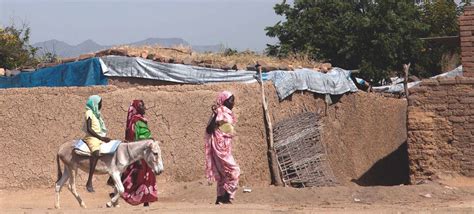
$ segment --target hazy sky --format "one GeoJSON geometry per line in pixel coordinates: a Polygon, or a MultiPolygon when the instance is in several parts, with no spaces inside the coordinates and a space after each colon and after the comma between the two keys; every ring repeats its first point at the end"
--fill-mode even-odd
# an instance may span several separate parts
{"type": "Polygon", "coordinates": [[[103,45],[123,44],[137,41],[152,37],[177,37],[182,38],[194,45],[208,45],[221,43],[233,48],[243,49],[264,50],[266,43],[275,43],[276,40],[265,36],[264,27],[273,25],[282,18],[274,13],[273,6],[283,0],[0,0],[0,24],[7,25],[13,20],[18,23],[25,22],[32,28],[31,43],[53,39],[57,39],[75,45],[87,39],[91,39],[103,45]]]}
{"type": "Polygon", "coordinates": [[[14,19],[16,23],[27,22],[32,29],[31,43],[53,39],[57,39],[75,45],[89,38],[103,45],[107,45],[132,42],[152,37],[180,37],[195,45],[202,45],[222,43],[232,48],[262,50],[267,43],[272,43],[276,41],[266,36],[263,28],[274,24],[282,18],[274,13],[273,6],[283,0],[61,0],[0,0],[0,24],[7,25],[14,19]]]}

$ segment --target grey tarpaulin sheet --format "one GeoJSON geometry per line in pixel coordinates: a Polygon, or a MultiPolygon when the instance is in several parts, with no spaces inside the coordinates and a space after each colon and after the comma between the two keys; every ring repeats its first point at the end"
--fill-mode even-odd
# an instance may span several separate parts
{"type": "MultiPolygon", "coordinates": [[[[403,81],[402,83],[398,82],[395,84],[390,85],[386,86],[383,86],[373,87],[373,90],[377,92],[396,93],[400,93],[404,91],[403,81]]],[[[463,70],[461,65],[453,70],[448,72],[443,73],[432,77],[430,78],[447,77],[451,77],[462,76],[463,74],[463,70]]],[[[411,82],[407,84],[408,89],[418,85],[422,81],[414,81],[416,82],[411,82]]]]}
{"type": "MultiPolygon", "coordinates": [[[[107,56],[101,58],[105,66],[103,69],[105,76],[125,77],[134,77],[159,80],[180,83],[200,84],[222,82],[242,82],[249,83],[256,82],[258,77],[256,71],[224,71],[224,70],[177,64],[160,63],[145,59],[119,56],[107,56]]],[[[338,68],[334,68],[326,74],[309,69],[298,69],[294,71],[272,71],[267,73],[263,73],[262,80],[272,80],[281,100],[298,90],[307,90],[313,92],[322,94],[339,95],[350,91],[354,93],[358,89],[350,78],[350,71],[338,68]]]]}
{"type": "Polygon", "coordinates": [[[294,71],[273,71],[266,74],[268,79],[273,81],[279,97],[281,100],[298,90],[307,90],[315,93],[335,95],[339,95],[348,92],[355,92],[359,90],[351,79],[350,80],[351,71],[338,68],[334,68],[326,74],[309,69],[297,69],[294,71]]]}
{"type": "Polygon", "coordinates": [[[178,64],[159,63],[154,61],[141,58],[135,58],[119,56],[107,56],[101,58],[108,69],[104,73],[105,76],[125,77],[134,77],[159,80],[180,83],[201,84],[213,82],[256,82],[255,76],[256,72],[252,71],[237,71],[239,72],[226,71],[219,69],[205,68],[201,67],[178,64]]]}

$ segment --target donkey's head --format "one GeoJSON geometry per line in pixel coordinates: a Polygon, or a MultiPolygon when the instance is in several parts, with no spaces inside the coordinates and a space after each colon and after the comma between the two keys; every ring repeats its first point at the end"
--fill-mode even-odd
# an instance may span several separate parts
{"type": "Polygon", "coordinates": [[[147,142],[147,149],[145,149],[145,154],[144,159],[149,167],[152,169],[155,175],[160,175],[164,170],[164,168],[161,154],[161,150],[159,145],[159,141],[153,141],[151,140],[147,142]]]}

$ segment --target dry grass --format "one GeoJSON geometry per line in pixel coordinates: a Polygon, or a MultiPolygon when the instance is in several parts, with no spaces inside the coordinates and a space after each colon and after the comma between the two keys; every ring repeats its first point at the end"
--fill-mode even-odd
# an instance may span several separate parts
{"type": "Polygon", "coordinates": [[[306,57],[301,57],[279,58],[258,54],[251,52],[243,52],[231,55],[226,55],[223,53],[199,53],[195,54],[195,59],[203,61],[210,60],[220,63],[225,63],[241,65],[241,66],[254,65],[258,62],[269,66],[276,67],[286,67],[284,66],[293,67],[309,67],[311,68],[319,65],[320,63],[310,60],[306,57]]]}
{"type": "Polygon", "coordinates": [[[132,57],[141,57],[159,62],[192,65],[211,68],[217,68],[227,70],[255,70],[255,66],[257,62],[262,65],[263,71],[280,70],[293,70],[296,68],[310,68],[318,71],[325,72],[329,70],[332,66],[328,63],[324,63],[312,60],[308,57],[303,55],[294,55],[289,57],[283,58],[272,57],[250,51],[226,54],[227,53],[203,53],[193,52],[191,48],[187,46],[164,47],[156,45],[151,46],[118,46],[110,49],[99,51],[95,53],[84,54],[76,58],[65,58],[60,60],[57,64],[76,61],[94,57],[100,57],[108,55],[116,55],[132,57]]]}
{"type": "Polygon", "coordinates": [[[213,53],[201,53],[193,52],[190,47],[182,46],[177,46],[170,48],[168,48],[155,45],[153,46],[120,46],[112,48],[114,50],[118,50],[126,52],[128,56],[148,58],[157,61],[166,62],[195,65],[207,67],[229,69],[235,67],[240,70],[252,68],[257,62],[263,65],[264,69],[273,70],[275,69],[290,70],[301,67],[312,68],[319,68],[323,63],[314,61],[305,56],[299,56],[297,55],[286,58],[277,58],[255,53],[250,51],[239,52],[235,54],[213,53]]]}

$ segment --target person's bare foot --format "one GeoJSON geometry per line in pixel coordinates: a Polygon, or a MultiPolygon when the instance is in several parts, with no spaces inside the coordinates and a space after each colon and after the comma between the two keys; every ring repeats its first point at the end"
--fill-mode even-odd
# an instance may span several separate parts
{"type": "Polygon", "coordinates": [[[145,202],[144,205],[144,207],[149,207],[149,202],[145,202]]]}
{"type": "Polygon", "coordinates": [[[96,192],[95,191],[92,185],[86,185],[86,188],[88,192],[92,193],[96,192]]]}

